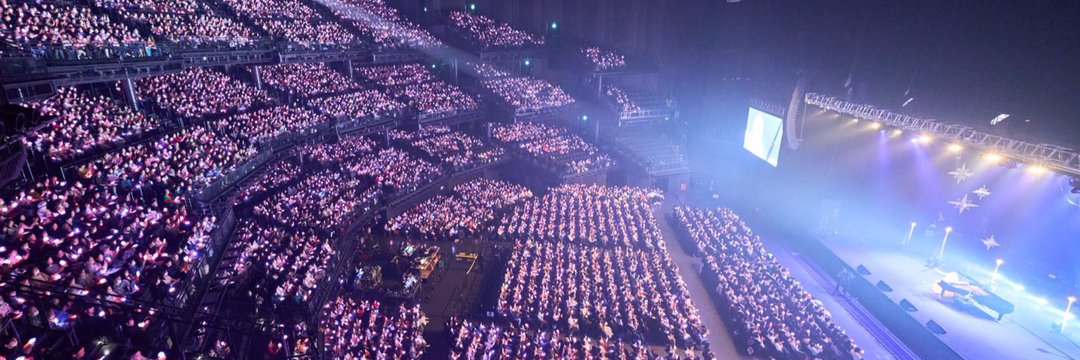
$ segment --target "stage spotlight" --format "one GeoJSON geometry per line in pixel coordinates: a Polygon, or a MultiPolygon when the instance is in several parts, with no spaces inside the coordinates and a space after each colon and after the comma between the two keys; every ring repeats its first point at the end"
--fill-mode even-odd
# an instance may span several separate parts
{"type": "Polygon", "coordinates": [[[900,129],[895,129],[891,131],[890,137],[897,137],[901,135],[902,135],[903,131],[900,129]]]}
{"type": "Polygon", "coordinates": [[[985,160],[992,163],[997,163],[1001,161],[1003,159],[1002,156],[996,153],[987,153],[984,157],[985,160]]]}
{"type": "Polygon", "coordinates": [[[918,137],[918,141],[921,143],[926,144],[930,143],[932,141],[932,137],[929,135],[923,134],[918,137]]]}
{"type": "Polygon", "coordinates": [[[881,128],[882,126],[882,124],[878,122],[873,122],[870,124],[870,128],[874,130],[877,130],[881,128]]]}
{"type": "Polygon", "coordinates": [[[1049,171],[1048,170],[1047,168],[1041,165],[1033,165],[1028,168],[1028,172],[1034,175],[1040,175],[1044,174],[1049,171]]]}
{"type": "Polygon", "coordinates": [[[1020,292],[1022,292],[1026,290],[1026,288],[1021,284],[1014,284],[1013,286],[1015,291],[1020,292]]]}
{"type": "Polygon", "coordinates": [[[949,145],[948,149],[950,152],[957,153],[963,150],[963,146],[959,144],[955,143],[949,145]]]}
{"type": "Polygon", "coordinates": [[[1048,300],[1045,298],[1040,297],[1034,299],[1037,304],[1044,306],[1048,304],[1048,300]]]}

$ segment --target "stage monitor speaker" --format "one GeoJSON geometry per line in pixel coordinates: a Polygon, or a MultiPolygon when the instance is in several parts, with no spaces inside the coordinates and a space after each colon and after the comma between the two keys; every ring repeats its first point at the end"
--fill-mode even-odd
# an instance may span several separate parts
{"type": "Polygon", "coordinates": [[[943,335],[947,333],[947,331],[937,323],[933,320],[929,320],[926,324],[927,328],[932,332],[939,335],[943,335]]]}
{"type": "Polygon", "coordinates": [[[881,291],[886,292],[892,292],[893,290],[892,288],[883,281],[879,280],[876,284],[876,285],[881,291]]]}
{"type": "Polygon", "coordinates": [[[871,275],[871,271],[863,265],[861,264],[859,265],[858,265],[856,269],[858,273],[864,276],[868,276],[871,275]]]}
{"type": "Polygon", "coordinates": [[[919,310],[912,303],[905,299],[902,299],[899,303],[900,306],[905,310],[909,312],[916,312],[919,310]]]}

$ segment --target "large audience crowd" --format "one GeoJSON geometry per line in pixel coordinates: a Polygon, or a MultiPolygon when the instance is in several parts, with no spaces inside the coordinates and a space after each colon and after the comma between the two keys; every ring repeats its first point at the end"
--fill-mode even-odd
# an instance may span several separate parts
{"type": "Polygon", "coordinates": [[[649,346],[639,341],[627,342],[605,337],[573,336],[570,332],[557,329],[548,330],[525,323],[520,325],[512,324],[497,325],[458,319],[453,319],[446,325],[452,342],[449,358],[453,360],[478,359],[567,359],[579,360],[610,359],[642,360],[665,359],[710,360],[714,358],[706,343],[700,350],[689,347],[681,351],[673,347],[668,347],[665,354],[659,354],[649,346]]]}
{"type": "Polygon", "coordinates": [[[233,115],[215,121],[214,126],[221,132],[237,140],[258,144],[287,133],[297,132],[327,121],[327,117],[315,113],[301,107],[289,105],[284,105],[250,112],[233,115]]]}
{"type": "Polygon", "coordinates": [[[95,4],[100,7],[138,11],[179,14],[208,13],[212,11],[209,5],[205,1],[191,0],[94,0],[95,4]]]}
{"type": "Polygon", "coordinates": [[[455,172],[501,161],[507,157],[503,148],[488,143],[464,133],[455,131],[425,137],[421,137],[411,141],[410,145],[444,164],[449,165],[455,172]]]}
{"type": "Polygon", "coordinates": [[[295,63],[293,64],[284,64],[257,66],[263,81],[269,85],[283,90],[292,95],[305,96],[315,96],[357,90],[361,89],[360,85],[354,82],[344,75],[322,63],[295,63]]]}
{"type": "Polygon", "coordinates": [[[342,47],[347,47],[357,42],[356,37],[349,31],[335,22],[324,19],[317,11],[298,0],[222,0],[225,4],[235,12],[248,18],[256,25],[274,37],[305,47],[329,46],[342,47]]]}
{"type": "Polygon", "coordinates": [[[351,22],[355,26],[366,36],[370,38],[380,49],[398,49],[409,48],[420,49],[441,46],[441,42],[426,30],[400,15],[396,9],[390,7],[382,0],[315,0],[330,9],[340,19],[351,22]]]}
{"type": "Polygon", "coordinates": [[[545,45],[544,37],[531,34],[514,28],[508,24],[499,22],[487,17],[470,12],[460,11],[452,11],[449,16],[449,26],[465,36],[469,40],[483,48],[516,48],[545,45]]]}
{"type": "Polygon", "coordinates": [[[118,146],[142,136],[161,127],[156,119],[147,116],[106,96],[94,96],[79,91],[74,88],[58,88],[54,97],[28,105],[47,117],[55,117],[46,126],[35,132],[28,134],[24,140],[30,149],[48,156],[50,160],[59,162],[83,156],[105,147],[118,146]]]}
{"type": "Polygon", "coordinates": [[[258,151],[255,147],[219,134],[202,126],[193,126],[162,137],[155,141],[127,147],[107,154],[79,170],[86,176],[98,178],[100,182],[127,189],[151,189],[158,193],[163,193],[168,201],[180,202],[180,196],[200,189],[217,179],[229,173],[231,169],[254,157],[258,151]]]}
{"type": "Polygon", "coordinates": [[[610,187],[591,185],[567,184],[554,188],[546,195],[540,198],[529,200],[514,208],[513,212],[503,217],[496,228],[496,235],[505,239],[525,238],[591,244],[602,247],[626,246],[647,249],[663,248],[664,244],[651,207],[663,199],[661,194],[646,189],[630,187],[610,187]]]}
{"type": "Polygon", "coordinates": [[[308,99],[308,105],[328,115],[336,118],[343,117],[350,119],[361,119],[379,115],[393,115],[403,110],[405,105],[393,99],[381,91],[370,89],[334,96],[308,99]]]}
{"type": "Polygon", "coordinates": [[[393,87],[414,84],[418,84],[435,80],[435,76],[428,71],[423,65],[415,63],[409,64],[356,67],[359,76],[369,81],[385,87],[393,87]]]}
{"type": "Polygon", "coordinates": [[[331,358],[342,359],[378,359],[397,360],[422,358],[428,345],[423,336],[423,330],[428,320],[418,304],[412,305],[401,304],[395,307],[373,300],[356,300],[346,297],[339,297],[324,306],[320,320],[319,327],[323,335],[324,354],[331,358]]]}
{"type": "MultiPolygon", "coordinates": [[[[204,257],[215,219],[189,214],[186,207],[152,196],[145,198],[134,193],[80,179],[67,180],[49,177],[0,198],[0,218],[4,223],[0,237],[0,267],[9,290],[0,295],[0,318],[22,331],[22,354],[29,356],[58,356],[53,343],[34,344],[36,337],[47,331],[84,330],[98,326],[122,329],[125,335],[136,340],[148,340],[142,336],[149,328],[161,325],[152,312],[130,311],[124,304],[135,302],[175,302],[186,292],[188,276],[204,257]],[[29,297],[11,290],[13,286],[32,287],[53,295],[48,297],[29,297]],[[113,303],[77,301],[84,295],[113,303]]],[[[15,354],[10,347],[3,351],[4,356],[15,354]]],[[[6,336],[4,341],[20,342],[14,337],[6,336]]]]}
{"type": "Polygon", "coordinates": [[[363,136],[349,136],[340,139],[336,142],[321,144],[304,145],[299,147],[299,153],[305,158],[325,165],[333,162],[342,161],[346,162],[354,160],[375,150],[376,146],[375,142],[368,138],[363,136]]]}
{"type": "Polygon", "coordinates": [[[178,73],[140,79],[136,81],[136,91],[141,101],[151,101],[158,106],[187,118],[200,119],[206,116],[242,112],[254,106],[267,104],[272,101],[267,93],[217,71],[201,68],[191,68],[178,73]]]}
{"type": "Polygon", "coordinates": [[[331,170],[328,170],[309,176],[297,184],[268,198],[254,208],[256,214],[272,222],[291,228],[311,228],[329,231],[338,230],[350,217],[363,209],[369,209],[374,206],[379,193],[377,189],[371,186],[369,181],[331,170]]]}
{"type": "Polygon", "coordinates": [[[506,182],[481,178],[455,186],[452,195],[438,195],[389,220],[386,225],[386,229],[392,236],[401,236],[408,239],[433,240],[450,240],[458,237],[476,234],[485,229],[485,225],[494,218],[496,212],[532,197],[532,192],[522,186],[506,182]]]}
{"type": "Polygon", "coordinates": [[[239,204],[267,194],[276,190],[280,187],[290,183],[301,177],[302,167],[289,160],[283,160],[267,166],[267,169],[249,183],[243,186],[234,201],[234,204],[239,204]]]}
{"type": "Polygon", "coordinates": [[[491,124],[491,134],[499,142],[518,149],[534,159],[541,165],[546,167],[560,175],[571,175],[606,169],[615,165],[615,161],[611,156],[564,128],[529,122],[519,122],[511,124],[491,124]]]}
{"type": "Polygon", "coordinates": [[[593,46],[582,48],[581,52],[589,64],[592,65],[595,71],[605,71],[619,69],[626,66],[625,56],[617,51],[601,49],[602,48],[593,46]]]}
{"type": "Polygon", "coordinates": [[[559,242],[528,240],[519,241],[507,266],[507,272],[500,290],[497,309],[502,316],[521,319],[546,326],[554,326],[574,332],[656,342],[687,347],[703,343],[706,331],[698,317],[698,313],[681,278],[666,251],[650,251],[618,246],[610,249],[559,242]]]}
{"type": "Polygon", "coordinates": [[[715,286],[714,294],[719,300],[717,305],[736,341],[737,346],[753,356],[780,358],[861,359],[864,353],[847,334],[833,322],[829,313],[764,247],[760,239],[733,211],[726,209],[696,209],[676,207],[674,215],[686,240],[705,258],[703,273],[707,286],[715,286]]]}
{"type": "Polygon", "coordinates": [[[121,23],[111,21],[109,17],[103,14],[94,14],[89,7],[58,4],[54,3],[3,1],[0,6],[3,16],[0,20],[0,33],[8,45],[25,50],[44,47],[55,48],[68,48],[84,50],[88,47],[115,47],[123,45],[141,45],[151,39],[146,39],[135,30],[121,23]]]}
{"type": "Polygon", "coordinates": [[[479,104],[476,99],[464,92],[456,86],[440,81],[434,81],[418,84],[410,84],[391,89],[392,94],[407,99],[410,106],[422,114],[436,116],[449,115],[478,110],[479,104]]]}
{"type": "Polygon", "coordinates": [[[304,228],[279,227],[251,220],[242,220],[233,234],[232,246],[238,247],[238,256],[226,270],[227,280],[248,291],[241,292],[255,308],[273,307],[283,307],[289,305],[302,305],[312,300],[313,293],[326,277],[328,267],[335,252],[328,239],[304,228]]]}
{"type": "Polygon", "coordinates": [[[259,36],[256,32],[237,21],[229,18],[210,14],[194,13],[190,14],[182,13],[149,12],[120,10],[121,17],[133,23],[146,25],[155,36],[175,43],[192,46],[223,44],[231,46],[246,46],[252,44],[259,36]]]}
{"type": "Polygon", "coordinates": [[[428,162],[410,155],[406,152],[395,148],[387,148],[375,153],[366,155],[352,162],[343,164],[350,174],[363,175],[374,179],[375,183],[387,194],[391,197],[410,192],[437,179],[443,175],[443,170],[439,167],[428,162]]]}
{"type": "Polygon", "coordinates": [[[486,80],[482,81],[483,86],[496,95],[499,99],[516,112],[521,113],[539,112],[558,108],[575,103],[576,100],[559,87],[540,79],[529,77],[507,77],[486,80]]]}

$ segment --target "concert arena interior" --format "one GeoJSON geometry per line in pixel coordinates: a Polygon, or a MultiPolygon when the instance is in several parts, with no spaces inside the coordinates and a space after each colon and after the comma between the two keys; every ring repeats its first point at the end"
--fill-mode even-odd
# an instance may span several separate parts
{"type": "Polygon", "coordinates": [[[706,0],[0,0],[0,360],[65,359],[702,359],[852,360],[865,359],[1080,359],[1080,122],[1080,3],[1062,0],[1002,2],[706,0]]]}

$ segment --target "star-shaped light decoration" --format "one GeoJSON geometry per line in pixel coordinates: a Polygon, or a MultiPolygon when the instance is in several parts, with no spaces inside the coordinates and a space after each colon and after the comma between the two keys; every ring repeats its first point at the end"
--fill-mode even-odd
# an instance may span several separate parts
{"type": "Polygon", "coordinates": [[[957,168],[953,171],[948,173],[950,175],[956,180],[958,184],[974,175],[974,173],[971,169],[967,168],[966,163],[957,168]]]}
{"type": "Polygon", "coordinates": [[[990,236],[981,240],[982,244],[987,248],[988,252],[991,248],[1000,246],[1000,245],[993,235],[990,236]]]}
{"type": "Polygon", "coordinates": [[[989,189],[988,189],[986,185],[984,185],[973,191],[973,195],[974,194],[981,200],[990,195],[991,195],[991,193],[989,189]]]}
{"type": "Polygon", "coordinates": [[[978,207],[978,205],[970,201],[967,194],[966,194],[961,198],[953,201],[949,201],[949,205],[950,204],[957,208],[960,214],[961,214],[968,209],[978,207]]]}

